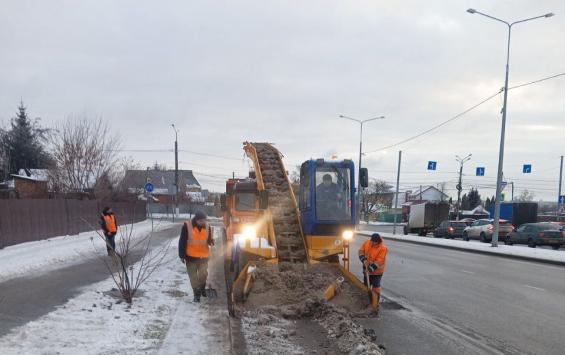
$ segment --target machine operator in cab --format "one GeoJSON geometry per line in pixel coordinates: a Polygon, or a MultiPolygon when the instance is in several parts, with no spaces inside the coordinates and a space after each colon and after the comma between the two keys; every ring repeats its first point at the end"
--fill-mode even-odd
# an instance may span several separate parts
{"type": "Polygon", "coordinates": [[[187,271],[194,296],[193,302],[200,302],[200,297],[208,297],[205,290],[208,272],[209,247],[214,245],[210,226],[207,223],[207,217],[205,213],[198,210],[192,220],[184,222],[179,240],[179,256],[181,260],[186,266],[187,271]]]}
{"type": "Polygon", "coordinates": [[[322,183],[317,186],[316,191],[317,209],[318,217],[322,219],[333,219],[339,216],[339,205],[343,199],[339,185],[334,183],[331,174],[323,174],[322,183]]]}

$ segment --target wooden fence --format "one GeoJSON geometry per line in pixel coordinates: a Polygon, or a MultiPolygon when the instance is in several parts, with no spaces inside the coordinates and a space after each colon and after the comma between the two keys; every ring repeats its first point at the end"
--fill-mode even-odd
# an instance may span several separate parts
{"type": "Polygon", "coordinates": [[[7,246],[64,235],[72,235],[100,228],[99,220],[102,209],[106,206],[111,207],[114,211],[119,224],[127,224],[144,220],[146,216],[146,202],[104,202],[93,200],[36,199],[23,199],[21,200],[0,200],[0,249],[7,246]]]}

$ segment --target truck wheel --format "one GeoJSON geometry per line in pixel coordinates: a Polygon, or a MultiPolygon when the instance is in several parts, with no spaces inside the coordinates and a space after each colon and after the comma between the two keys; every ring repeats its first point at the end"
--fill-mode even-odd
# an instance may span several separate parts
{"type": "Polygon", "coordinates": [[[469,241],[468,233],[466,232],[464,232],[463,235],[463,240],[465,241],[469,241]]]}
{"type": "Polygon", "coordinates": [[[403,231],[404,235],[408,235],[408,227],[406,226],[404,226],[403,231]]]}
{"type": "Polygon", "coordinates": [[[536,245],[534,241],[530,238],[529,240],[528,238],[528,247],[532,248],[536,248],[536,245]]]}

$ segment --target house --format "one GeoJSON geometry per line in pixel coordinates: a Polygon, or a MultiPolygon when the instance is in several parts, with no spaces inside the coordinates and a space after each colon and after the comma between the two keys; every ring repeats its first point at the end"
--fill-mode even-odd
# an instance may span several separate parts
{"type": "MultiPolygon", "coordinates": [[[[170,204],[174,203],[174,198],[176,190],[175,185],[175,170],[127,170],[122,182],[128,193],[137,195],[141,199],[145,199],[145,184],[149,182],[153,185],[153,190],[151,193],[154,201],[160,204],[170,204]]],[[[180,201],[189,201],[198,200],[201,193],[201,185],[194,176],[192,170],[178,170],[179,191],[180,201]]]]}
{"type": "Polygon", "coordinates": [[[406,202],[424,202],[431,201],[429,202],[445,201],[449,200],[449,196],[444,193],[435,187],[433,186],[429,186],[425,187],[421,187],[417,191],[413,192],[409,192],[407,195],[406,202]]]}
{"type": "Polygon", "coordinates": [[[13,180],[13,188],[19,199],[46,199],[49,197],[48,188],[48,177],[47,170],[43,169],[20,169],[18,174],[12,174],[11,176],[13,180]]]}
{"type": "Polygon", "coordinates": [[[490,214],[483,206],[479,205],[472,210],[461,210],[460,213],[460,218],[467,218],[480,219],[489,218],[490,214]]]}

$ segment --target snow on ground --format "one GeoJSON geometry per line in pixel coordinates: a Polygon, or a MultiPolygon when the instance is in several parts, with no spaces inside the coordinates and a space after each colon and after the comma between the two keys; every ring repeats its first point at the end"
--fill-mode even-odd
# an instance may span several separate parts
{"type": "MultiPolygon", "coordinates": [[[[552,250],[537,248],[525,248],[501,244],[496,248],[492,247],[490,243],[475,243],[459,240],[437,238],[423,237],[411,235],[407,235],[384,233],[378,232],[386,239],[410,241],[425,244],[446,246],[456,248],[478,251],[491,254],[512,256],[520,258],[525,258],[536,259],[542,261],[548,261],[565,263],[565,252],[557,250],[552,250]]],[[[358,234],[366,236],[370,236],[373,232],[367,231],[359,231],[358,234]]]]}
{"type": "MultiPolygon", "coordinates": [[[[393,226],[394,224],[393,222],[389,222],[371,221],[367,222],[363,221],[360,221],[359,224],[367,225],[386,226],[393,226]]],[[[402,226],[406,224],[407,223],[397,222],[397,226],[402,226]]]]}
{"type": "Polygon", "coordinates": [[[163,354],[179,353],[192,354],[219,354],[218,347],[209,346],[210,339],[218,338],[208,335],[209,310],[206,306],[207,299],[200,305],[189,303],[192,298],[185,267],[178,259],[176,246],[173,242],[168,249],[167,263],[161,266],[142,287],[142,292],[135,298],[131,307],[108,293],[115,286],[110,278],[104,281],[85,287],[79,295],[45,316],[17,328],[0,339],[0,347],[2,355],[24,354],[156,354],[165,339],[166,350],[163,354]],[[180,343],[189,348],[188,352],[177,351],[175,345],[180,343]],[[166,336],[171,325],[177,329],[174,337],[166,336]],[[182,333],[178,331],[180,325],[182,333]]]}
{"type": "MultiPolygon", "coordinates": [[[[163,218],[172,219],[173,216],[172,213],[152,213],[151,215],[150,213],[150,218],[158,219],[163,218]]],[[[186,220],[191,219],[194,215],[195,214],[181,213],[177,215],[174,217],[182,220],[186,220]]],[[[207,220],[213,221],[218,220],[222,220],[222,218],[220,217],[208,216],[207,220]]]]}
{"type": "MultiPolygon", "coordinates": [[[[39,241],[29,242],[7,247],[0,250],[0,282],[8,280],[16,277],[20,277],[32,272],[47,272],[60,267],[67,266],[84,261],[84,258],[92,257],[96,257],[96,251],[105,252],[105,243],[95,231],[79,233],[78,235],[55,237],[39,241]],[[31,255],[34,260],[29,260],[31,255]]],[[[152,224],[150,220],[146,220],[133,225],[133,238],[138,238],[143,237],[150,233],[152,228],[152,224]]],[[[153,220],[154,231],[162,230],[172,225],[172,222],[153,220]]],[[[131,228],[131,224],[126,226],[120,226],[120,232],[126,228],[131,228]]],[[[119,232],[116,238],[119,238],[120,234],[119,232]]]]}

